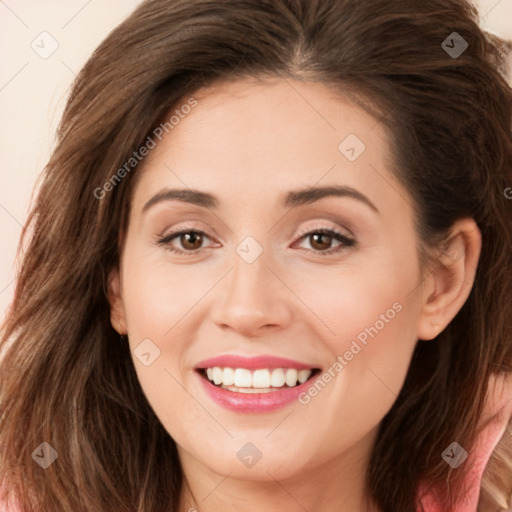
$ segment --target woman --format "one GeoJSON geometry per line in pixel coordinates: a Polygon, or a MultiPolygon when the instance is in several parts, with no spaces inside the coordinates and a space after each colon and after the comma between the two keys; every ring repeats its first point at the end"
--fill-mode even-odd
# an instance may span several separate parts
{"type": "Polygon", "coordinates": [[[84,67],[73,88],[59,128],[59,140],[27,224],[25,249],[14,301],[4,329],[0,424],[4,501],[22,510],[151,511],[283,510],[458,511],[504,509],[511,506],[512,341],[511,334],[512,218],[507,192],[512,184],[511,91],[502,75],[504,45],[478,28],[476,10],[463,0],[372,2],[284,0],[174,1],[148,0],[106,38],[84,67]]]}

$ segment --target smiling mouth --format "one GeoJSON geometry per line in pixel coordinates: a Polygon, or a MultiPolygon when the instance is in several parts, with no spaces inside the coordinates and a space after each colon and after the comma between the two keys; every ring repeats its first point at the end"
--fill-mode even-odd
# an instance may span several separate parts
{"type": "Polygon", "coordinates": [[[305,369],[283,368],[264,368],[253,370],[242,368],[218,367],[205,368],[197,369],[198,373],[212,384],[220,388],[235,392],[244,393],[266,393],[296,387],[308,381],[320,372],[319,368],[305,369]]]}

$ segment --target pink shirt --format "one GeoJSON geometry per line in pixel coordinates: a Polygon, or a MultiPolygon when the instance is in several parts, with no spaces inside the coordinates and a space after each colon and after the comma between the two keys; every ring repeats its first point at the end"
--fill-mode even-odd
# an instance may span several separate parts
{"type": "MultiPolygon", "coordinates": [[[[485,426],[479,434],[475,448],[469,452],[467,459],[459,467],[470,465],[470,469],[464,482],[465,491],[458,499],[457,507],[450,512],[477,512],[482,477],[489,459],[493,451],[503,435],[512,416],[512,380],[510,376],[506,379],[502,378],[498,379],[493,376],[490,382],[488,397],[480,424],[482,424],[494,414],[498,414],[497,419],[485,426]]],[[[442,500],[437,497],[435,493],[431,492],[424,495],[421,501],[424,512],[447,512],[443,507],[442,500]]],[[[420,506],[416,512],[423,512],[420,506]]]]}
{"type": "MultiPolygon", "coordinates": [[[[492,377],[489,389],[488,397],[481,422],[482,423],[494,414],[498,413],[496,420],[490,423],[480,432],[475,449],[471,450],[467,458],[460,466],[469,464],[471,468],[465,480],[465,493],[459,497],[457,508],[449,512],[476,512],[479,498],[482,476],[488,461],[494,449],[503,435],[507,425],[512,417],[512,375],[507,379],[492,377]]],[[[439,500],[433,492],[425,494],[420,490],[420,495],[424,494],[421,500],[423,511],[420,506],[416,512],[447,512],[443,507],[442,500],[439,500]]],[[[0,512],[17,512],[17,510],[4,504],[0,504],[0,512]]]]}

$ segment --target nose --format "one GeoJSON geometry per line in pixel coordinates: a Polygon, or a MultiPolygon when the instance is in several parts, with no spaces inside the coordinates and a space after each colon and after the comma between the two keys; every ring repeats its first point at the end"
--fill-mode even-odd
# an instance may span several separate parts
{"type": "Polygon", "coordinates": [[[264,251],[252,264],[247,262],[236,253],[233,258],[233,267],[218,290],[212,308],[212,316],[215,323],[224,330],[230,330],[238,333],[246,337],[258,337],[272,329],[277,331],[286,328],[292,321],[292,294],[283,283],[284,279],[278,277],[279,272],[270,268],[264,251]]]}

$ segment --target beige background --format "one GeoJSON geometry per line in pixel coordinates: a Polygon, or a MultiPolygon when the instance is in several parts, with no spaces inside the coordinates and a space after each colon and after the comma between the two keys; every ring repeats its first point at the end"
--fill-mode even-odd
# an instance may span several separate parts
{"type": "MultiPolygon", "coordinates": [[[[133,10],[140,0],[44,0],[0,0],[0,244],[0,323],[14,292],[15,256],[17,244],[27,213],[36,180],[51,152],[56,127],[64,105],[68,89],[75,75],[98,44],[113,28],[133,10]],[[46,59],[37,54],[52,50],[52,44],[59,47],[46,59]],[[41,36],[42,31],[51,34],[41,36]]],[[[481,26],[512,41],[512,0],[478,0],[477,4],[480,10],[481,26]]]]}

